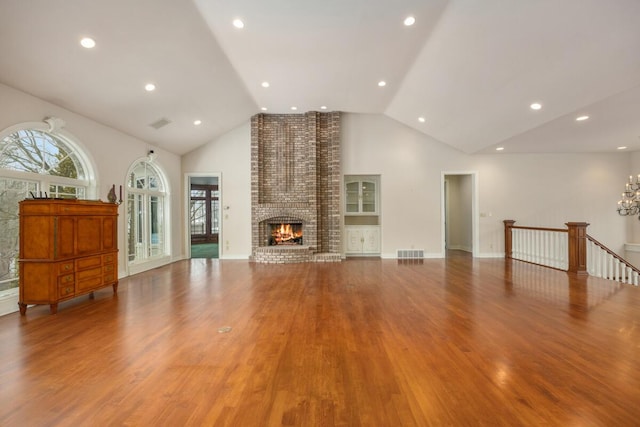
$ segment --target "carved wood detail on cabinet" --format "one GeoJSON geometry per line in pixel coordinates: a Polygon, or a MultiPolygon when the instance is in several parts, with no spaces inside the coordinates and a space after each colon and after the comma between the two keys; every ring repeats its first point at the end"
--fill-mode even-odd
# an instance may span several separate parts
{"type": "Polygon", "coordinates": [[[19,282],[19,305],[21,314],[26,314],[27,304],[49,304],[51,313],[55,315],[59,302],[87,294],[93,295],[94,290],[111,285],[115,294],[118,286],[117,259],[117,227],[118,205],[98,201],[36,199],[20,201],[20,249],[19,282]]]}

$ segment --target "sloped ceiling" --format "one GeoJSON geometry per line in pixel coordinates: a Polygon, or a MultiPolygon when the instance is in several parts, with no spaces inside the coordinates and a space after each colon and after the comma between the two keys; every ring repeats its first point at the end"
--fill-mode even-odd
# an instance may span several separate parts
{"type": "Polygon", "coordinates": [[[0,0],[0,81],[178,154],[186,153],[241,124],[264,108],[271,113],[296,113],[319,109],[383,114],[466,153],[488,153],[503,145],[505,152],[614,152],[620,146],[640,150],[640,2],[636,0],[397,0],[325,0],[321,2],[305,0],[0,0]],[[97,46],[90,50],[80,47],[79,40],[86,35],[96,39],[97,46]],[[163,117],[171,123],[158,129],[149,126],[163,117]],[[411,14],[417,20],[413,26],[403,26],[403,19],[411,14]],[[245,24],[243,29],[234,28],[231,21],[240,18],[245,24]],[[538,112],[528,108],[533,101],[543,104],[538,112]],[[143,89],[151,81],[158,89],[149,93],[143,89]],[[578,115],[589,115],[587,121],[575,122],[578,115]]]}

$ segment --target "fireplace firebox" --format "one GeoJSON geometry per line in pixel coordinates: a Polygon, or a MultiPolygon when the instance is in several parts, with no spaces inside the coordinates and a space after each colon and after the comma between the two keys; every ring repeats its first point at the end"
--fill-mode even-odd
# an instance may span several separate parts
{"type": "Polygon", "coordinates": [[[278,224],[270,224],[270,233],[269,244],[270,246],[285,245],[303,245],[303,227],[302,223],[280,223],[278,224]]]}

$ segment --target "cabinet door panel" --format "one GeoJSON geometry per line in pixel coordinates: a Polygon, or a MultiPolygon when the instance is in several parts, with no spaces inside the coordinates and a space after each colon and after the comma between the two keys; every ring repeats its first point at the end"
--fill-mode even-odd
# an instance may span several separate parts
{"type": "Polygon", "coordinates": [[[115,217],[103,217],[103,240],[102,238],[103,245],[103,250],[108,250],[117,249],[116,221],[115,217]]]}
{"type": "Polygon", "coordinates": [[[29,216],[22,215],[20,222],[21,240],[20,257],[28,259],[47,259],[53,256],[53,246],[51,238],[53,220],[47,217],[29,216]]]}
{"type": "Polygon", "coordinates": [[[364,230],[364,236],[363,253],[380,253],[380,232],[379,228],[369,228],[364,230]]]}
{"type": "Polygon", "coordinates": [[[56,259],[72,257],[74,256],[74,243],[75,239],[74,232],[75,229],[74,224],[74,218],[66,216],[56,217],[56,228],[55,232],[57,236],[56,247],[54,256],[56,259]]]}
{"type": "Polygon", "coordinates": [[[101,251],[101,245],[102,217],[79,217],[77,220],[77,255],[89,254],[101,251]]]}
{"type": "Polygon", "coordinates": [[[345,228],[346,236],[346,253],[362,253],[363,241],[362,243],[363,236],[361,230],[357,228],[345,228]]]}

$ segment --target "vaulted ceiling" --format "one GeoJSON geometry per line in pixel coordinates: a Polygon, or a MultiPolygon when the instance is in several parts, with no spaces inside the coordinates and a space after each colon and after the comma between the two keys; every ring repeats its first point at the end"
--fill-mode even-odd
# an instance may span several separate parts
{"type": "Polygon", "coordinates": [[[507,152],[613,152],[620,146],[640,151],[640,0],[627,0],[239,0],[0,0],[0,82],[68,109],[177,154],[184,154],[247,121],[255,113],[297,113],[319,110],[383,114],[466,153],[490,153],[500,146],[507,152]],[[79,40],[88,36],[97,42],[93,50],[80,47],[79,40]],[[157,129],[151,126],[163,118],[170,123],[157,129]],[[407,15],[416,18],[412,26],[402,24],[407,15]],[[143,86],[153,82],[157,89],[148,93],[143,86]],[[233,20],[242,19],[245,28],[235,28],[233,20]],[[538,111],[529,108],[535,101],[543,106],[538,111]],[[589,116],[588,120],[576,121],[577,116],[589,116]]]}

